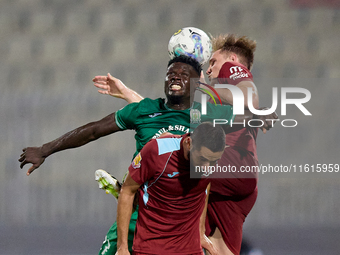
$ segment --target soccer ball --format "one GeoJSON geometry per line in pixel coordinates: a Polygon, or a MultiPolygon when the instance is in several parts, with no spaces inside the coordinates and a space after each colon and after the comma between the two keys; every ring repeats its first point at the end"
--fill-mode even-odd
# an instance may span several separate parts
{"type": "Polygon", "coordinates": [[[211,41],[208,35],[203,31],[197,28],[193,27],[186,27],[181,29],[177,32],[173,34],[169,41],[168,46],[168,53],[171,59],[177,56],[182,55],[186,55],[194,58],[202,65],[209,61],[212,51],[212,46],[211,41]]]}

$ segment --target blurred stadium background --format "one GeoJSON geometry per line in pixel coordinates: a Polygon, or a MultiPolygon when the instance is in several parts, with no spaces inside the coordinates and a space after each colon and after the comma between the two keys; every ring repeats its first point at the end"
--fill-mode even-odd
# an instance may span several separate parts
{"type": "MultiPolygon", "coordinates": [[[[297,119],[298,127],[284,129],[279,122],[267,135],[260,134],[258,138],[258,151],[260,163],[275,166],[295,164],[339,163],[339,114],[340,42],[340,1],[266,0],[155,1],[135,0],[0,0],[0,67],[1,86],[0,103],[1,107],[0,138],[0,254],[96,254],[108,229],[115,220],[117,202],[99,189],[94,179],[94,171],[99,168],[105,169],[122,179],[134,150],[134,133],[130,131],[104,138],[79,149],[58,153],[47,159],[41,168],[28,177],[25,174],[28,168],[20,169],[18,160],[22,147],[38,146],[88,122],[100,119],[125,105],[123,101],[100,95],[90,81],[95,75],[111,73],[144,96],[154,98],[163,96],[163,81],[168,60],[167,45],[170,36],[181,27],[194,26],[214,35],[230,32],[251,37],[258,42],[253,71],[255,82],[259,90],[261,107],[271,105],[271,87],[302,87],[311,91],[312,99],[305,106],[314,116],[305,116],[295,107],[288,107],[288,115],[279,119],[297,119]]],[[[283,174],[276,173],[260,175],[258,201],[245,223],[244,235],[250,243],[259,248],[267,255],[339,254],[340,245],[337,239],[340,235],[340,174],[320,173],[283,174]]]]}

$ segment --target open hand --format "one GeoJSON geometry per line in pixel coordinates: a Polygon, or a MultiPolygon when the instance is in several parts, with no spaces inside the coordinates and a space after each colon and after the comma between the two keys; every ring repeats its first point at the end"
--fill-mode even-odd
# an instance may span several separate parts
{"type": "Polygon", "coordinates": [[[20,166],[21,170],[26,164],[31,163],[32,165],[28,170],[26,174],[29,175],[43,163],[45,159],[42,152],[41,147],[28,147],[23,149],[23,153],[21,154],[19,160],[17,161],[21,162],[20,166]]]}
{"type": "Polygon", "coordinates": [[[130,93],[129,90],[122,81],[114,77],[113,77],[109,72],[107,76],[97,76],[92,80],[97,88],[99,88],[98,92],[102,94],[110,95],[117,98],[126,99],[126,93],[130,93]]]}
{"type": "MultiPolygon", "coordinates": [[[[278,117],[279,116],[275,113],[277,112],[273,112],[273,113],[267,115],[259,116],[261,115],[256,115],[256,119],[258,119],[262,120],[263,124],[261,128],[260,129],[264,132],[262,133],[266,134],[267,130],[272,129],[270,128],[274,127],[274,123],[277,121],[278,117]]],[[[258,109],[260,110],[267,110],[270,108],[264,107],[260,108],[258,109]]]]}

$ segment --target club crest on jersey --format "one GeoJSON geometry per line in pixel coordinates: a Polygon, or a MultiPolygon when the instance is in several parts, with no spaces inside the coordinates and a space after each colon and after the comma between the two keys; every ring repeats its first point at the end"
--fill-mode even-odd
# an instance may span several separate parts
{"type": "Polygon", "coordinates": [[[141,164],[140,163],[142,159],[141,155],[139,152],[134,159],[132,163],[132,167],[136,169],[136,168],[140,168],[141,164]]]}
{"type": "Polygon", "coordinates": [[[199,110],[197,109],[191,109],[190,112],[190,123],[193,124],[197,124],[201,123],[201,114],[199,110]]]}

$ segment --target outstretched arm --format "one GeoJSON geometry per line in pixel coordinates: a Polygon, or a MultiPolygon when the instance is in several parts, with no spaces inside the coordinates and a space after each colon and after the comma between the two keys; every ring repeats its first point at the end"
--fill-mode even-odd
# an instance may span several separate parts
{"type": "Polygon", "coordinates": [[[52,154],[67,149],[79,147],[86,144],[99,138],[110,134],[116,132],[120,130],[115,121],[115,113],[113,113],[98,121],[89,123],[73,130],[54,140],[39,147],[30,147],[24,148],[19,160],[21,162],[20,167],[22,168],[29,163],[34,164],[27,170],[27,175],[29,175],[42,164],[47,157],[52,154]]]}
{"type": "Polygon", "coordinates": [[[210,188],[210,184],[211,186],[210,182],[206,190],[207,193],[205,201],[205,206],[203,210],[202,214],[200,218],[200,239],[202,248],[206,249],[211,255],[218,255],[218,250],[205,234],[205,229],[206,231],[205,224],[207,211],[210,188]]]}
{"type": "MultiPolygon", "coordinates": [[[[246,126],[249,120],[253,120],[251,123],[252,126],[261,126],[260,128],[263,132],[264,134],[270,129],[273,127],[278,118],[278,115],[274,112],[270,114],[266,115],[256,115],[252,113],[248,110],[245,110],[245,114],[243,115],[236,115],[234,121],[232,122],[237,123],[245,123],[246,126]]],[[[263,107],[258,110],[268,110],[268,108],[267,107],[263,107]]]]}
{"type": "Polygon", "coordinates": [[[129,172],[121,189],[120,194],[118,201],[117,216],[117,251],[116,255],[121,255],[130,254],[128,250],[128,240],[129,224],[132,213],[134,197],[140,185],[132,179],[129,172]]]}
{"type": "Polygon", "coordinates": [[[93,79],[94,85],[98,88],[99,88],[98,92],[102,94],[106,94],[115,97],[123,99],[129,103],[138,102],[140,102],[143,98],[143,97],[133,90],[129,88],[120,80],[114,77],[113,77],[109,72],[107,76],[97,76],[93,79]]]}
{"type": "MultiPolygon", "coordinates": [[[[235,86],[241,90],[244,96],[244,103],[245,109],[249,109],[248,104],[248,88],[251,88],[252,94],[252,102],[255,109],[259,108],[259,100],[258,93],[257,89],[255,85],[252,81],[241,81],[235,86]]],[[[223,103],[233,105],[233,97],[231,91],[228,89],[217,88],[215,89],[220,96],[223,103]]]]}
{"type": "MultiPolygon", "coordinates": [[[[259,100],[258,91],[255,85],[252,81],[241,81],[235,86],[241,90],[244,96],[244,105],[245,109],[249,109],[248,104],[248,88],[251,88],[252,94],[252,102],[255,109],[258,109],[259,105],[259,100]]],[[[225,88],[215,88],[215,90],[218,94],[220,97],[223,104],[227,104],[232,105],[234,104],[233,96],[230,90],[225,88]]],[[[200,87],[205,89],[207,90],[214,96],[215,100],[219,100],[218,99],[215,93],[206,86],[205,86],[201,84],[200,87]]],[[[218,82],[216,78],[212,83],[212,86],[219,83],[218,82]]]]}

